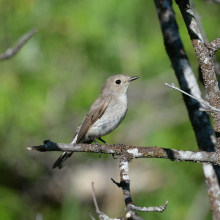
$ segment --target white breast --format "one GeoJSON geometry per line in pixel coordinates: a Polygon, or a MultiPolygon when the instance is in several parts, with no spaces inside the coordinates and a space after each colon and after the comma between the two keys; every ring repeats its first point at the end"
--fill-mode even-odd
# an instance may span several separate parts
{"type": "Polygon", "coordinates": [[[104,113],[90,128],[87,133],[85,138],[87,139],[88,136],[95,138],[101,137],[106,135],[113,131],[114,129],[118,127],[118,126],[123,120],[127,112],[127,96],[125,95],[123,96],[117,97],[117,98],[110,102],[104,113]]]}

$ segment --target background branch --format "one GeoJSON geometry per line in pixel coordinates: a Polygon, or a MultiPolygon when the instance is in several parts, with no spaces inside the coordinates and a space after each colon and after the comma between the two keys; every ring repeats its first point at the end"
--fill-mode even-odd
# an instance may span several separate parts
{"type": "Polygon", "coordinates": [[[37,32],[37,28],[34,28],[28,32],[23,36],[19,39],[18,43],[13,47],[12,48],[8,48],[4,53],[0,54],[0,61],[3,60],[9,59],[16,55],[17,53],[31,37],[37,32]]]}
{"type": "Polygon", "coordinates": [[[91,213],[91,212],[88,211],[88,213],[91,219],[94,220],[95,220],[95,219],[91,213]]]}

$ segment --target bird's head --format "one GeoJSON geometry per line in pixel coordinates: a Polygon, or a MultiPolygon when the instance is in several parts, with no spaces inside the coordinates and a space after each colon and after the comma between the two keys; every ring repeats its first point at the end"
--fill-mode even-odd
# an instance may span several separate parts
{"type": "Polygon", "coordinates": [[[101,94],[105,95],[106,94],[110,94],[112,93],[116,95],[119,94],[126,94],[127,92],[128,87],[131,81],[138,79],[140,77],[135,76],[131,77],[126,75],[120,74],[119,75],[115,75],[108,78],[102,88],[101,93],[101,94]]]}

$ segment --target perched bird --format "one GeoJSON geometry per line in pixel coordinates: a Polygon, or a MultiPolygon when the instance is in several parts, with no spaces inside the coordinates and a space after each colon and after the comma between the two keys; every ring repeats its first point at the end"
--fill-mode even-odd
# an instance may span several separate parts
{"type": "MultiPolygon", "coordinates": [[[[77,128],[76,133],[71,143],[71,144],[80,143],[89,143],[95,142],[99,146],[100,146],[96,139],[98,139],[104,143],[108,144],[100,138],[112,132],[123,120],[127,112],[128,107],[127,98],[127,92],[130,82],[139,78],[138,76],[130,77],[126,75],[119,74],[121,75],[114,75],[107,79],[101,90],[101,94],[95,101],[92,105],[88,113],[82,122],[77,128]]],[[[53,169],[57,167],[60,169],[66,164],[67,160],[72,154],[72,152],[66,152],[68,151],[62,153],[62,154],[53,165],[53,169]]]]}

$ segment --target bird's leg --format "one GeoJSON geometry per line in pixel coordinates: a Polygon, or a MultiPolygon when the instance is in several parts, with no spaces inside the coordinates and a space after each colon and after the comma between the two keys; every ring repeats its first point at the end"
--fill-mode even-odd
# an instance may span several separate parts
{"type": "Polygon", "coordinates": [[[101,138],[98,138],[100,141],[107,145],[110,145],[100,137],[101,138]]]}
{"type": "MultiPolygon", "coordinates": [[[[114,153],[112,153],[112,157],[113,159],[117,159],[117,156],[116,158],[114,153]]],[[[117,145],[113,144],[115,148],[115,146],[117,145]]]]}
{"type": "MultiPolygon", "coordinates": [[[[97,138],[105,144],[108,145],[110,145],[106,142],[100,137],[101,138],[97,138]]],[[[112,155],[113,159],[117,159],[117,157],[115,157],[114,152],[112,155]]]]}
{"type": "Polygon", "coordinates": [[[92,141],[96,143],[96,144],[99,148],[99,159],[101,156],[102,149],[100,144],[98,144],[100,143],[96,141],[96,139],[89,136],[89,137],[92,141]]]}

